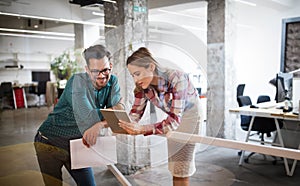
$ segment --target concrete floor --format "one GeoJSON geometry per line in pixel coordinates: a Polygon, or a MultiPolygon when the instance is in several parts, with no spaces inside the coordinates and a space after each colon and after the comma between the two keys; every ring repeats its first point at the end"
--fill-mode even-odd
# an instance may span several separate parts
{"type": "MultiPolygon", "coordinates": [[[[38,108],[34,108],[13,110],[5,110],[0,112],[0,166],[0,185],[7,186],[7,185],[38,186],[43,185],[42,178],[37,163],[35,153],[32,142],[37,129],[42,121],[46,118],[47,115],[53,108],[43,107],[38,108]]],[[[264,160],[262,155],[256,155],[250,159],[250,163],[239,166],[238,163],[239,157],[236,150],[210,146],[201,146],[201,150],[197,152],[196,159],[197,171],[191,178],[191,186],[223,186],[266,185],[270,186],[289,185],[300,185],[300,173],[299,162],[292,177],[287,176],[284,168],[283,161],[279,161],[274,166],[271,161],[264,160]]],[[[172,186],[172,178],[167,169],[167,165],[163,165],[158,167],[141,170],[133,175],[125,176],[132,185],[160,186],[158,185],[168,186],[172,186]]],[[[108,185],[113,186],[121,185],[111,172],[105,166],[94,168],[97,185],[108,185]]],[[[75,185],[72,179],[64,169],[63,171],[64,185],[75,185]]]]}

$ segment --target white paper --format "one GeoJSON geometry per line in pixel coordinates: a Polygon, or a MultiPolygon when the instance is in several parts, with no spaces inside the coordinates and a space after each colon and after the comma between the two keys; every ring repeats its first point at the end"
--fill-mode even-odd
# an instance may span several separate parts
{"type": "Polygon", "coordinates": [[[104,166],[117,163],[116,144],[116,137],[114,136],[106,136],[104,137],[98,137],[97,140],[96,144],[94,146],[90,146],[90,148],[87,147],[83,144],[82,139],[71,140],[70,143],[71,166],[71,169],[76,169],[88,167],[104,166]]]}

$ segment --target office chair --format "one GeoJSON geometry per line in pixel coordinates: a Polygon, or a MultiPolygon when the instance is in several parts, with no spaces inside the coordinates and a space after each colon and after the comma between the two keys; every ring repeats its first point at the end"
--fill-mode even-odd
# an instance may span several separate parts
{"type": "Polygon", "coordinates": [[[267,95],[260,95],[257,100],[257,103],[260,103],[267,102],[271,101],[270,97],[267,95]]]}
{"type": "MultiPolygon", "coordinates": [[[[251,131],[256,131],[260,136],[260,140],[261,144],[264,144],[264,136],[266,133],[269,138],[271,136],[271,132],[276,131],[276,126],[275,121],[273,118],[255,117],[253,125],[251,131]]],[[[250,123],[252,116],[249,116],[241,115],[241,128],[246,131],[248,131],[250,123]]],[[[237,99],[240,107],[243,106],[247,106],[252,105],[251,97],[247,96],[239,96],[237,99]]],[[[263,96],[259,96],[259,97],[257,101],[259,103],[266,101],[270,101],[270,97],[268,96],[263,96]]],[[[255,154],[256,153],[252,152],[244,159],[244,162],[248,163],[251,156],[255,154]]],[[[282,128],[282,122],[279,122],[280,128],[282,128]]],[[[273,164],[276,164],[276,159],[274,156],[275,160],[274,159],[273,164]]],[[[241,155],[241,151],[237,154],[241,155]]],[[[253,136],[253,133],[252,135],[249,136],[253,136]]]]}
{"type": "MultiPolygon", "coordinates": [[[[246,131],[248,131],[250,123],[252,117],[251,116],[243,115],[242,115],[240,116],[241,120],[241,128],[246,131]]],[[[252,102],[250,97],[248,96],[238,96],[237,99],[239,107],[252,105],[252,102]]]]}
{"type": "Polygon", "coordinates": [[[39,81],[38,84],[37,90],[37,94],[39,98],[39,101],[38,106],[41,106],[45,104],[43,103],[42,105],[41,99],[41,95],[45,95],[46,93],[46,87],[47,81],[39,81]]]}
{"type": "Polygon", "coordinates": [[[243,96],[245,85],[246,84],[239,84],[237,87],[237,97],[242,96],[243,96]]]}
{"type": "Polygon", "coordinates": [[[12,84],[11,82],[2,82],[1,85],[1,108],[6,108],[13,109],[14,107],[14,98],[12,84]]]}

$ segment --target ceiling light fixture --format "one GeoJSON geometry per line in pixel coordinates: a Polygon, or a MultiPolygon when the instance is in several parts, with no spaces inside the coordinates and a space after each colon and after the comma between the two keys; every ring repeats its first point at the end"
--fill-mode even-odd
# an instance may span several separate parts
{"type": "Polygon", "coordinates": [[[149,28],[149,32],[154,33],[162,34],[173,35],[179,36],[180,35],[181,36],[185,34],[181,33],[172,31],[168,31],[164,30],[156,29],[149,28]]]}
{"type": "Polygon", "coordinates": [[[20,34],[4,33],[0,33],[0,35],[5,36],[23,37],[33,38],[46,39],[61,40],[65,40],[74,41],[75,39],[76,38],[64,37],[48,36],[40,35],[36,35],[20,34]]]}
{"type": "Polygon", "coordinates": [[[183,28],[196,30],[201,31],[206,31],[208,30],[200,27],[196,27],[187,25],[181,25],[183,28]]]}
{"type": "Polygon", "coordinates": [[[234,0],[234,1],[244,4],[251,6],[256,6],[256,4],[255,3],[247,2],[249,1],[239,0],[234,0]]]}
{"type": "Polygon", "coordinates": [[[29,30],[16,29],[0,28],[0,31],[11,32],[29,33],[35,34],[50,35],[60,36],[75,37],[75,34],[72,33],[68,33],[54,32],[41,31],[29,30]]]}
{"type": "Polygon", "coordinates": [[[188,17],[199,19],[203,19],[203,17],[190,15],[185,14],[176,12],[169,11],[160,9],[157,10],[164,13],[166,13],[176,15],[188,17]]]}
{"type": "Polygon", "coordinates": [[[109,0],[103,0],[101,1],[113,3],[115,4],[116,2],[117,1],[109,0]]]}
{"type": "Polygon", "coordinates": [[[54,18],[38,16],[28,15],[22,14],[18,14],[6,12],[0,12],[0,15],[5,15],[9,16],[22,17],[28,18],[39,19],[53,21],[57,21],[71,23],[81,24],[85,25],[102,26],[107,27],[114,28],[117,26],[104,24],[100,23],[97,23],[85,21],[72,20],[68,19],[60,18],[54,18]]]}
{"type": "Polygon", "coordinates": [[[92,14],[98,16],[104,17],[106,15],[104,13],[98,12],[93,11],[92,14]]]}

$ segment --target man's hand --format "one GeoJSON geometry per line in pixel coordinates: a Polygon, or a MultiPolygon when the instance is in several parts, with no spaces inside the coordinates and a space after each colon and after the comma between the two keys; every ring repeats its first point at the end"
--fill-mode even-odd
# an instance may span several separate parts
{"type": "Polygon", "coordinates": [[[106,126],[107,124],[107,122],[105,121],[100,121],[102,122],[98,122],[95,124],[90,128],[85,131],[83,135],[83,144],[87,146],[88,147],[92,146],[96,144],[97,137],[99,136],[100,130],[102,128],[106,126]]]}

